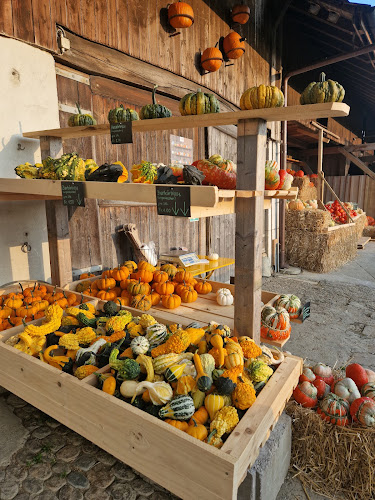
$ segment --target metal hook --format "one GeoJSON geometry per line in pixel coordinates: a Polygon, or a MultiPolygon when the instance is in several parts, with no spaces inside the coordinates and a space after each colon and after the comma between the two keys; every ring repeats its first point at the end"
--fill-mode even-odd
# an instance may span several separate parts
{"type": "Polygon", "coordinates": [[[23,253],[27,253],[31,252],[31,245],[27,242],[26,242],[21,246],[21,250],[23,253]]]}
{"type": "Polygon", "coordinates": [[[17,150],[20,151],[25,150],[25,147],[21,147],[23,146],[19,143],[17,145],[17,150]]]}

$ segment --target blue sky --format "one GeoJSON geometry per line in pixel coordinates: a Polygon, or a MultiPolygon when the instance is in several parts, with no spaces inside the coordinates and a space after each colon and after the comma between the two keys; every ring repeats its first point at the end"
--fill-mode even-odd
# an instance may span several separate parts
{"type": "Polygon", "coordinates": [[[375,6],[375,0],[358,0],[352,1],[350,0],[351,3],[360,3],[369,5],[374,6],[375,6]]]}

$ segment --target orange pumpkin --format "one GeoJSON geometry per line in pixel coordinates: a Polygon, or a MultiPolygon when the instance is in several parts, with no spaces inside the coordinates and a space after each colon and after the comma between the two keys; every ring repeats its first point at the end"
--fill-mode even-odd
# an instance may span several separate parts
{"type": "Polygon", "coordinates": [[[245,38],[241,37],[242,36],[235,32],[231,32],[224,38],[223,43],[223,49],[225,54],[228,59],[238,59],[244,54],[245,50],[245,38]]]}
{"type": "Polygon", "coordinates": [[[16,316],[23,318],[23,317],[35,315],[38,311],[38,307],[37,307],[34,305],[24,305],[16,310],[16,316]]]}
{"type": "Polygon", "coordinates": [[[183,290],[180,296],[182,301],[186,303],[191,303],[197,300],[198,296],[198,293],[193,289],[194,290],[190,290],[184,289],[186,290],[183,290]]]}
{"type": "Polygon", "coordinates": [[[87,273],[84,273],[80,275],[79,278],[80,280],[90,278],[95,276],[96,275],[89,273],[91,274],[87,273]]]}
{"type": "Polygon", "coordinates": [[[161,299],[161,295],[155,291],[154,290],[151,294],[151,300],[152,306],[154,306],[159,304],[161,299]]]}
{"type": "Polygon", "coordinates": [[[152,272],[156,271],[155,270],[155,267],[146,261],[140,261],[138,265],[138,270],[146,270],[152,272]]]}
{"type": "Polygon", "coordinates": [[[114,300],[115,303],[119,305],[126,306],[130,306],[131,300],[131,298],[129,297],[116,297],[114,300]]]}
{"type": "Polygon", "coordinates": [[[123,290],[127,290],[128,285],[133,281],[135,280],[130,279],[126,279],[120,282],[120,288],[123,290]]]}
{"type": "MultiPolygon", "coordinates": [[[[5,306],[9,307],[13,309],[17,309],[23,305],[23,301],[21,298],[13,297],[12,298],[8,298],[5,302],[5,306]]],[[[39,296],[34,299],[39,300],[39,296]]]]}
{"type": "Polygon", "coordinates": [[[108,301],[113,300],[117,297],[116,293],[111,290],[112,289],[108,289],[106,290],[100,290],[97,295],[97,296],[99,299],[108,301]]]}
{"type": "Polygon", "coordinates": [[[153,272],[144,269],[141,269],[135,274],[135,278],[141,281],[146,283],[150,283],[153,279],[153,272]]]}
{"type": "Polygon", "coordinates": [[[191,27],[194,22],[194,12],[191,6],[185,2],[180,1],[173,3],[169,5],[168,10],[168,20],[171,26],[177,29],[187,28],[191,27]]]}
{"type": "Polygon", "coordinates": [[[151,289],[149,284],[143,282],[139,279],[138,281],[131,282],[128,286],[127,291],[133,295],[133,296],[136,295],[140,294],[147,295],[150,293],[151,289]]]}
{"type": "Polygon", "coordinates": [[[214,72],[220,69],[223,61],[223,56],[221,52],[218,48],[214,47],[209,47],[211,48],[206,48],[201,56],[201,64],[202,68],[209,72],[214,72]]]}
{"type": "Polygon", "coordinates": [[[162,304],[165,308],[170,309],[174,309],[180,306],[181,304],[181,299],[178,295],[174,294],[171,294],[167,295],[163,295],[162,298],[162,304]]]}
{"type": "Polygon", "coordinates": [[[199,280],[195,286],[195,290],[200,294],[207,294],[211,292],[212,292],[212,285],[208,282],[204,280],[200,281],[199,280]]]}
{"type": "Polygon", "coordinates": [[[111,278],[112,276],[112,270],[106,270],[102,272],[101,276],[103,279],[107,278],[111,278]]]}
{"type": "Polygon", "coordinates": [[[132,297],[132,295],[126,290],[122,290],[121,295],[122,298],[127,298],[131,299],[132,297]]]}
{"type": "Polygon", "coordinates": [[[169,277],[168,273],[163,271],[158,270],[154,272],[153,277],[153,281],[156,283],[163,283],[167,281],[168,281],[169,277]]]}
{"type": "Polygon", "coordinates": [[[120,282],[127,279],[130,273],[129,269],[127,267],[123,267],[120,269],[114,270],[112,273],[112,278],[116,280],[118,282],[120,282]]]}
{"type": "Polygon", "coordinates": [[[97,281],[97,285],[99,289],[100,290],[108,290],[113,288],[116,286],[116,282],[115,279],[111,278],[102,278],[104,279],[100,279],[97,281]]]}
{"type": "Polygon", "coordinates": [[[247,23],[249,21],[250,15],[250,7],[246,5],[242,4],[238,4],[234,6],[232,10],[231,15],[233,22],[237,23],[242,25],[247,23]]]}
{"type": "Polygon", "coordinates": [[[175,276],[174,280],[182,284],[185,280],[186,283],[190,283],[194,279],[192,274],[189,272],[184,270],[180,270],[175,276]]]}
{"type": "Polygon", "coordinates": [[[304,205],[301,200],[296,199],[298,200],[293,200],[288,203],[288,209],[290,210],[294,210],[301,211],[305,209],[304,205]]]}
{"type": "Polygon", "coordinates": [[[5,319],[12,315],[14,315],[14,310],[11,308],[7,306],[6,306],[1,309],[0,310],[0,318],[5,319]]]}
{"type": "Polygon", "coordinates": [[[175,289],[174,284],[169,281],[162,283],[157,283],[155,286],[155,290],[158,294],[162,295],[166,295],[173,294],[173,293],[175,289]]]}
{"type": "Polygon", "coordinates": [[[149,310],[151,307],[151,299],[149,295],[136,294],[132,299],[131,303],[131,307],[133,307],[140,310],[145,311],[149,310]]]}
{"type": "Polygon", "coordinates": [[[184,283],[180,283],[176,284],[175,289],[175,293],[181,296],[182,292],[186,290],[191,291],[195,290],[193,285],[189,283],[183,282],[184,283]]]}

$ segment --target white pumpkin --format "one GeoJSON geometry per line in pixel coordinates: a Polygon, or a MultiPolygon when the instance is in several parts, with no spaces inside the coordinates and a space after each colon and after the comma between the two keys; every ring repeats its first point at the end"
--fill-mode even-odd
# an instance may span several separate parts
{"type": "Polygon", "coordinates": [[[346,377],[342,379],[335,382],[333,387],[333,391],[336,395],[345,399],[351,403],[356,399],[360,398],[361,396],[357,387],[354,381],[350,378],[346,377]]]}
{"type": "Polygon", "coordinates": [[[144,354],[149,350],[150,346],[149,340],[145,337],[143,336],[139,336],[132,339],[130,346],[134,354],[137,355],[144,354]]]}
{"type": "Polygon", "coordinates": [[[207,258],[210,261],[217,261],[219,259],[219,255],[216,253],[212,253],[208,255],[207,258]]]}
{"type": "Polygon", "coordinates": [[[234,300],[234,298],[232,294],[229,289],[223,288],[222,288],[217,291],[216,298],[218,304],[222,306],[228,306],[233,304],[234,300]]]}

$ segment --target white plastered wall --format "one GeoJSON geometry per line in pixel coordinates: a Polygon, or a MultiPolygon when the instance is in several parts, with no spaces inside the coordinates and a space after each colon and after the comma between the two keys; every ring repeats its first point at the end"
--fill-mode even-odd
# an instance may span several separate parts
{"type": "MultiPolygon", "coordinates": [[[[58,103],[54,59],[50,54],[16,40],[0,37],[0,90],[0,177],[17,177],[13,171],[16,166],[27,161],[33,164],[40,161],[40,152],[39,141],[22,138],[22,132],[36,130],[40,130],[59,127],[58,103]]],[[[50,280],[50,269],[45,209],[45,202],[14,201],[0,203],[0,285],[8,282],[26,279],[50,280]],[[20,249],[26,240],[32,249],[26,254],[20,249]]]]}

